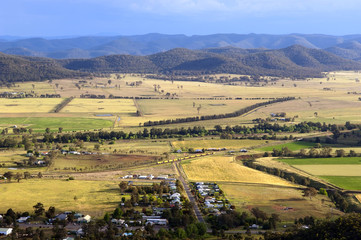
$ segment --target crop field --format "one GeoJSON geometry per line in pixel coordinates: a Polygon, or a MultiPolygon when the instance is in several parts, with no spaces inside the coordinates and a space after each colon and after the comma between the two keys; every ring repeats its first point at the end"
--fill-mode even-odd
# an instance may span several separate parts
{"type": "MultiPolygon", "coordinates": [[[[312,215],[317,218],[323,218],[330,214],[330,209],[335,207],[333,203],[326,197],[321,195],[317,195],[311,199],[307,197],[303,197],[302,191],[295,188],[272,186],[274,187],[262,186],[255,186],[238,183],[239,184],[231,183],[223,183],[219,185],[231,203],[235,205],[238,211],[244,211],[257,207],[269,214],[275,213],[279,215],[282,221],[288,221],[292,222],[295,218],[299,218],[312,215]]],[[[334,208],[333,208],[332,213],[336,215],[343,214],[334,208]]]]}
{"type": "Polygon", "coordinates": [[[292,151],[296,151],[307,148],[311,148],[315,146],[315,143],[299,141],[295,142],[293,142],[280,144],[271,146],[264,147],[256,149],[256,150],[261,151],[272,151],[273,149],[280,150],[285,147],[292,151]]]}
{"type": "Polygon", "coordinates": [[[127,99],[84,99],[76,98],[71,101],[61,112],[68,113],[106,113],[129,114],[135,114],[137,110],[134,104],[133,100],[127,99]]]}
{"type": "Polygon", "coordinates": [[[62,180],[31,179],[29,180],[23,180],[19,183],[16,182],[1,184],[0,205],[0,212],[6,212],[10,207],[16,212],[25,212],[23,211],[33,212],[33,206],[39,202],[43,203],[45,208],[47,209],[51,206],[55,206],[58,211],[79,211],[85,214],[89,214],[92,216],[103,216],[105,211],[112,211],[118,206],[121,201],[121,196],[118,189],[119,181],[86,181],[74,180],[70,181],[62,180]]]}
{"type": "Polygon", "coordinates": [[[27,99],[24,98],[20,99],[1,99],[0,107],[0,111],[2,114],[7,113],[45,113],[49,112],[55,108],[55,106],[62,102],[63,99],[57,98],[50,98],[46,99],[40,98],[33,98],[27,99]]]}
{"type": "Polygon", "coordinates": [[[214,156],[210,156],[186,162],[182,162],[182,166],[188,178],[192,181],[231,182],[238,182],[260,184],[265,184],[285,186],[292,186],[294,185],[280,178],[270,175],[264,173],[244,166],[234,161],[234,157],[214,156]]]}
{"type": "Polygon", "coordinates": [[[261,140],[240,140],[234,139],[230,140],[224,139],[198,139],[196,140],[172,141],[172,145],[173,145],[175,149],[187,149],[192,148],[196,149],[211,148],[227,148],[227,150],[232,149],[236,149],[238,150],[244,148],[248,148],[262,145],[273,141],[261,140]]]}

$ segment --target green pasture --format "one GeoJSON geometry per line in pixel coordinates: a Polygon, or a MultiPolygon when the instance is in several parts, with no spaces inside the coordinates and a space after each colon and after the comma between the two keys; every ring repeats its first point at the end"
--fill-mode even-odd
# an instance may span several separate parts
{"type": "Polygon", "coordinates": [[[348,164],[346,165],[355,164],[361,164],[361,157],[335,157],[333,158],[305,158],[297,159],[291,158],[279,159],[279,161],[292,165],[339,165],[348,164]]]}
{"type": "Polygon", "coordinates": [[[322,178],[329,182],[338,186],[345,189],[352,190],[361,190],[361,176],[323,176],[319,177],[322,178]]]}
{"type": "Polygon", "coordinates": [[[271,151],[274,149],[279,150],[283,150],[281,149],[287,147],[287,148],[292,151],[297,151],[306,148],[311,148],[315,146],[315,143],[299,141],[295,142],[285,143],[282,144],[270,146],[259,148],[255,150],[262,151],[271,151]]]}

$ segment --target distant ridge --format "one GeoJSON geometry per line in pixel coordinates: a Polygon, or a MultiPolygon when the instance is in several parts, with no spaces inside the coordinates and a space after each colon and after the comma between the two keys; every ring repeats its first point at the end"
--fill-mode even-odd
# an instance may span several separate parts
{"type": "Polygon", "coordinates": [[[356,70],[361,69],[361,63],[343,58],[323,50],[317,49],[311,49],[298,45],[294,45],[283,49],[275,50],[266,50],[262,49],[248,50],[227,47],[223,48],[216,48],[200,50],[192,50],[181,48],[173,49],[165,52],[144,56],[118,55],[107,56],[89,59],[78,59],[58,60],[61,65],[68,69],[89,72],[113,72],[136,73],[153,73],[176,74],[197,74],[228,73],[254,75],[265,75],[285,77],[295,77],[299,78],[310,77],[320,77],[324,71],[347,70],[356,70]]]}
{"type": "MultiPolygon", "coordinates": [[[[38,81],[63,78],[85,76],[91,73],[137,73],[152,74],[185,75],[213,74],[218,73],[240,74],[257,76],[261,75],[296,78],[319,77],[323,76],[322,72],[328,71],[347,70],[361,70],[361,63],[353,60],[343,58],[321,49],[312,49],[298,45],[294,45],[289,47],[275,50],[261,49],[243,49],[232,47],[213,48],[200,50],[193,50],[182,48],[177,48],[164,52],[153,54],[147,56],[121,55],[113,55],[87,59],[69,59],[57,60],[48,58],[34,57],[22,57],[0,53],[0,81],[3,83],[21,81],[38,81]]],[[[18,51],[27,51],[21,49],[18,51]]]]}
{"type": "MultiPolygon", "coordinates": [[[[295,45],[300,45],[308,48],[327,49],[334,47],[341,47],[340,44],[346,44],[349,42],[361,42],[361,35],[356,35],[336,36],[317,34],[288,34],[282,35],[260,34],[220,34],[187,36],[182,34],[174,35],[151,33],[151,34],[128,36],[93,36],[57,39],[51,39],[35,38],[23,39],[9,38],[4,36],[2,42],[0,37],[0,51],[5,53],[29,56],[39,56],[59,59],[78,58],[91,58],[110,55],[121,54],[135,55],[144,56],[167,51],[176,48],[184,48],[196,50],[212,48],[233,47],[248,49],[256,49],[260,48],[269,49],[280,49],[295,45]]],[[[331,50],[333,53],[339,55],[339,51],[331,50]]]]}

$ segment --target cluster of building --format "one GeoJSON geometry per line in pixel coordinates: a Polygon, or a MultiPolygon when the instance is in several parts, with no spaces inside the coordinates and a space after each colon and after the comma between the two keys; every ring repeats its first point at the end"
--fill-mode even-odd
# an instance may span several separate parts
{"type": "Polygon", "coordinates": [[[173,178],[169,178],[169,176],[167,175],[160,175],[156,176],[156,177],[151,174],[147,175],[130,174],[128,175],[126,175],[121,178],[124,179],[134,179],[151,180],[155,179],[162,180],[171,180],[169,181],[176,180],[173,178]]]}
{"type": "Polygon", "coordinates": [[[223,208],[230,209],[231,205],[230,205],[228,200],[226,199],[221,199],[220,196],[220,190],[219,186],[215,183],[195,182],[194,187],[196,191],[204,200],[200,201],[203,203],[204,207],[205,208],[216,213],[220,213],[220,209],[223,208]],[[218,195],[218,198],[216,198],[216,195],[218,195]]]}

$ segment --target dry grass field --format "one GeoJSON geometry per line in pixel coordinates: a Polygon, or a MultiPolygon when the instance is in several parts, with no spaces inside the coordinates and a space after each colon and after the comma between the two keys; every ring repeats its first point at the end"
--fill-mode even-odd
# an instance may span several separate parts
{"type": "Polygon", "coordinates": [[[43,203],[45,208],[47,209],[51,206],[55,206],[58,211],[79,211],[85,214],[89,214],[94,217],[103,216],[105,211],[113,211],[119,204],[121,200],[121,196],[118,189],[119,181],[88,181],[72,180],[74,181],[58,180],[32,179],[30,180],[23,180],[19,183],[15,182],[1,184],[0,205],[0,212],[6,212],[10,207],[16,212],[22,212],[24,211],[33,212],[33,206],[39,202],[43,203]]]}
{"type": "Polygon", "coordinates": [[[346,165],[292,165],[295,167],[302,170],[317,176],[361,176],[361,165],[348,165],[344,164],[346,165]]]}
{"type": "Polygon", "coordinates": [[[62,102],[63,99],[57,98],[44,99],[42,98],[31,98],[29,99],[1,99],[0,108],[0,112],[4,114],[5,113],[45,113],[49,112],[55,108],[58,104],[62,102]]]}
{"type": "Polygon", "coordinates": [[[326,196],[318,195],[312,199],[301,196],[303,195],[302,191],[294,188],[281,187],[275,186],[271,187],[263,186],[255,186],[244,184],[223,183],[219,185],[225,193],[227,198],[234,204],[239,211],[249,210],[252,208],[257,207],[269,214],[275,213],[280,215],[282,221],[288,221],[292,222],[294,219],[311,215],[317,218],[323,218],[331,215],[331,207],[333,214],[338,215],[342,214],[340,211],[336,210],[334,205],[326,196]],[[322,204],[322,198],[324,202],[322,204]],[[286,209],[291,208],[293,209],[286,209]]]}
{"type": "Polygon", "coordinates": [[[265,184],[285,186],[296,186],[280,178],[270,175],[264,173],[244,166],[234,161],[234,157],[214,156],[209,156],[187,162],[182,163],[182,166],[189,180],[194,181],[234,182],[238,182],[258,184],[265,184]]]}
{"type": "Polygon", "coordinates": [[[127,99],[84,99],[76,98],[71,101],[61,112],[68,113],[104,113],[127,114],[135,114],[137,110],[134,104],[133,100],[127,99]]]}

